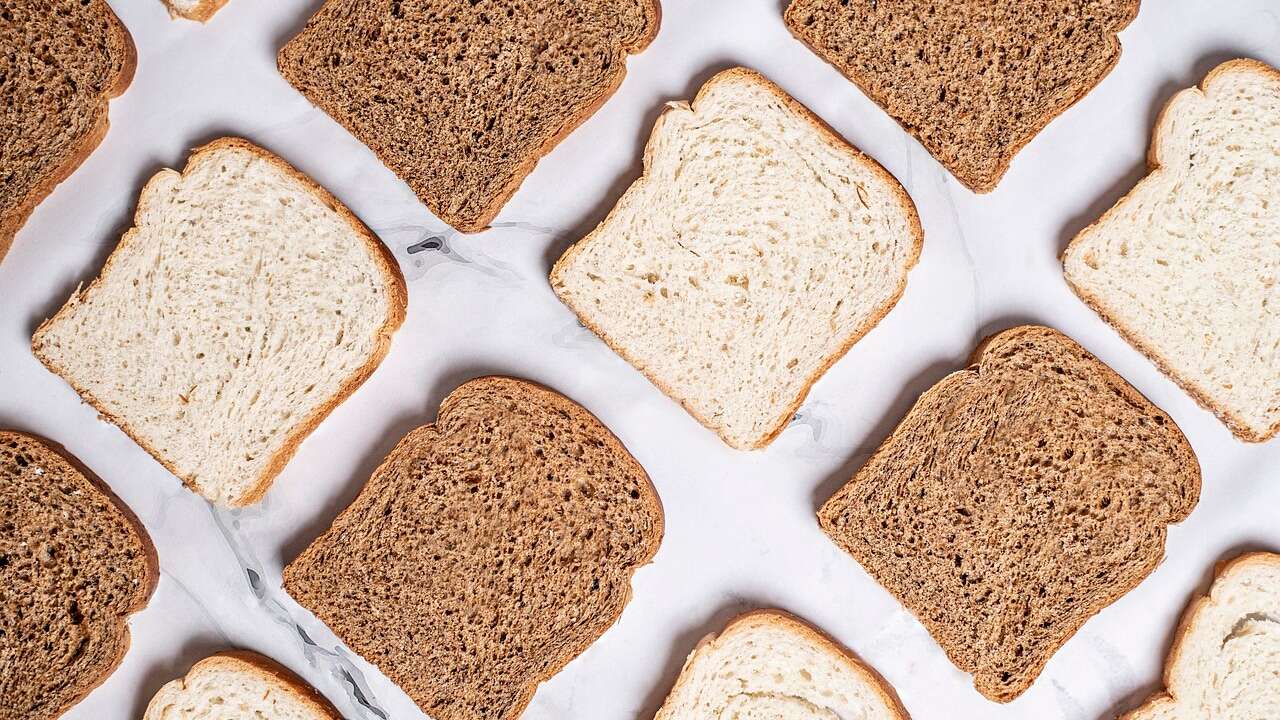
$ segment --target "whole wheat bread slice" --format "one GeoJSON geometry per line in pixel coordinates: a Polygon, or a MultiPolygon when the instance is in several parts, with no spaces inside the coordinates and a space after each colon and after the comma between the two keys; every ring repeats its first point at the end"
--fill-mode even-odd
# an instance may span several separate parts
{"type": "Polygon", "coordinates": [[[1242,556],[1220,566],[1209,594],[1192,602],[1181,622],[1165,670],[1166,691],[1155,695],[1141,707],[1124,716],[1122,720],[1272,720],[1280,715],[1280,554],[1257,552],[1242,556]]]}
{"type": "Polygon", "coordinates": [[[274,155],[241,139],[218,140],[193,152],[183,173],[162,169],[141,192],[133,229],[128,230],[96,279],[37,329],[32,343],[35,356],[195,491],[220,504],[239,507],[259,500],[305,437],[379,365],[404,317],[407,293],[395,259],[371,232],[330,194],[274,155]]]}
{"type": "Polygon", "coordinates": [[[600,107],[623,82],[627,55],[641,52],[657,34],[661,12],[657,0],[489,0],[329,0],[279,53],[278,66],[285,79],[372,149],[381,161],[400,177],[437,216],[464,233],[485,229],[541,158],[600,107]]]}
{"type": "Polygon", "coordinates": [[[915,207],[900,184],[876,162],[845,142],[798,102],[758,73],[737,67],[709,79],[691,104],[675,103],[658,120],[644,153],[644,174],[628,189],[603,223],[561,256],[551,273],[552,289],[594,332],[730,446],[746,449],[764,447],[784,428],[819,377],[887,314],[904,291],[908,272],[919,257],[923,236],[915,207]]]}
{"type": "Polygon", "coordinates": [[[132,81],[137,54],[131,37],[105,0],[22,0],[0,4],[0,167],[0,261],[8,251],[14,237],[36,206],[79,166],[100,143],[108,129],[108,100],[122,94],[132,81]]]}
{"type": "Polygon", "coordinates": [[[207,23],[229,0],[163,0],[170,13],[171,17],[198,21],[207,23]]]}
{"type": "Polygon", "coordinates": [[[185,676],[166,683],[150,701],[141,720],[341,720],[341,716],[333,706],[306,682],[278,663],[257,653],[246,651],[228,651],[215,654],[196,663],[185,676]]]}
{"type": "Polygon", "coordinates": [[[53,720],[104,681],[121,662],[129,646],[128,616],[146,606],[160,576],[156,551],[140,522],[102,482],[58,446],[32,435],[0,430],[0,720],[53,720]]]}
{"type": "Polygon", "coordinates": [[[907,720],[907,715],[890,686],[874,671],[826,635],[788,613],[775,610],[759,610],[735,618],[720,634],[705,637],[689,656],[672,691],[657,714],[656,720],[907,720]]]}
{"type": "Polygon", "coordinates": [[[979,346],[968,369],[949,375],[923,395],[898,427],[848,483],[825,504],[818,515],[822,529],[917,616],[959,668],[974,675],[978,692],[999,703],[1012,700],[1030,686],[1051,656],[1090,618],[1140,583],[1162,561],[1167,525],[1185,519],[1199,499],[1200,473],[1195,454],[1173,421],[1100,361],[1061,333],[1045,327],[1023,326],[997,334],[979,346]]]}
{"type": "Polygon", "coordinates": [[[538,685],[587,648],[617,620],[631,596],[631,575],[655,555],[664,530],[661,503],[645,472],[607,428],[575,402],[541,386],[510,378],[486,377],[463,384],[443,401],[436,423],[413,430],[397,446],[331,528],[284,569],[284,586],[288,593],[330,627],[350,648],[378,667],[435,720],[515,719],[525,709],[538,685]]]}
{"type": "Polygon", "coordinates": [[[1170,101],[1157,121],[1149,155],[1150,174],[1096,222],[1077,235],[1062,256],[1066,278],[1075,292],[1200,403],[1219,416],[1240,439],[1261,443],[1280,431],[1280,72],[1258,61],[1236,59],[1211,70],[1200,87],[1181,91],[1170,101]]]}
{"type": "Polygon", "coordinates": [[[993,191],[1017,152],[1054,119],[1094,88],[1118,62],[1121,47],[1116,36],[1138,13],[1139,0],[1051,0],[1035,3],[976,0],[792,0],[784,15],[789,29],[878,103],[958,179],[975,192],[993,191]]]}

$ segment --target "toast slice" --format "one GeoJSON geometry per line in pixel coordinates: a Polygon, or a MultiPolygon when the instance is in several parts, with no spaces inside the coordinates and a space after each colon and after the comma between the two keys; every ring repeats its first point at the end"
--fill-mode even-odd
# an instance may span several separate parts
{"type": "Polygon", "coordinates": [[[58,446],[35,436],[0,430],[0,633],[0,720],[54,720],[101,683],[119,666],[129,646],[128,616],[145,607],[159,579],[159,563],[150,538],[137,518],[102,482],[58,446]]]}
{"type": "Polygon", "coordinates": [[[1234,60],[1216,67],[1199,87],[1177,93],[1156,122],[1149,158],[1151,173],[1103,217],[1077,235],[1063,254],[1065,275],[1074,292],[1206,408],[1217,414],[1240,440],[1262,442],[1280,433],[1280,241],[1280,72],[1255,60],[1234,60]]]}
{"type": "Polygon", "coordinates": [[[541,158],[598,109],[619,87],[625,75],[627,55],[641,52],[657,35],[660,19],[658,0],[503,0],[483,3],[454,0],[329,0],[279,53],[278,66],[284,78],[367,146],[442,220],[464,233],[485,229],[541,158]]]}
{"type": "Polygon", "coordinates": [[[673,689],[656,716],[656,720],[718,720],[725,717],[740,720],[839,720],[844,717],[865,720],[907,720],[907,715],[893,691],[883,679],[844,648],[819,631],[783,611],[765,610],[748,613],[733,620],[719,636],[711,635],[703,640],[688,658],[673,689]]]}
{"type": "Polygon", "coordinates": [[[185,676],[166,683],[150,701],[143,715],[143,720],[301,720],[342,720],[335,708],[307,683],[282,666],[267,657],[248,651],[230,651],[215,654],[196,663],[185,676]]]}
{"type": "Polygon", "coordinates": [[[968,188],[979,193],[993,191],[1018,151],[1047,125],[1095,87],[1118,62],[1121,50],[1117,35],[1137,15],[1140,0],[1050,0],[1041,3],[993,2],[982,0],[791,0],[784,17],[792,33],[863,90],[968,188]]]}
{"type": "Polygon", "coordinates": [[[515,720],[527,706],[538,686],[588,647],[618,619],[631,596],[631,575],[655,555],[664,530],[661,503],[645,472],[607,428],[575,402],[541,386],[510,378],[486,377],[463,384],[443,401],[436,423],[413,430],[397,446],[331,528],[284,569],[284,589],[334,631],[353,650],[378,667],[435,720],[515,720]]]}
{"type": "Polygon", "coordinates": [[[1182,621],[1165,669],[1166,692],[1159,693],[1141,707],[1125,715],[1122,720],[1191,720],[1203,718],[1230,718],[1234,720],[1269,720],[1280,716],[1280,600],[1280,554],[1258,552],[1244,555],[1220,567],[1209,595],[1192,602],[1182,621]]]}
{"type": "Polygon", "coordinates": [[[220,139],[193,152],[183,173],[163,169],[142,189],[135,220],[95,281],[72,296],[64,307],[35,331],[34,355],[191,488],[220,505],[239,506],[258,501],[310,431],[372,373],[383,357],[405,314],[406,290],[396,262],[375,236],[330,194],[272,154],[240,139],[220,139]]]}
{"type": "Polygon", "coordinates": [[[217,11],[221,9],[229,0],[163,0],[170,13],[171,17],[175,18],[179,17],[204,23],[209,21],[217,11]]]}
{"type": "Polygon", "coordinates": [[[0,23],[0,47],[5,48],[0,74],[5,79],[0,85],[0,261],[6,255],[14,237],[36,206],[79,166],[101,142],[108,129],[108,100],[123,94],[133,79],[137,55],[131,36],[105,0],[66,2],[51,0],[26,0],[16,3],[6,3],[4,21],[0,23]]]}
{"type": "Polygon", "coordinates": [[[907,273],[919,257],[923,236],[916,209],[900,184],[876,162],[849,145],[785,92],[754,71],[738,68],[721,72],[705,84],[692,104],[675,103],[659,118],[644,154],[644,174],[626,192],[602,224],[563,254],[550,275],[553,289],[590,329],[733,448],[763,448],[783,429],[818,378],[889,311],[905,288],[907,273]]]}
{"type": "Polygon", "coordinates": [[[991,700],[1007,703],[1031,685],[1052,655],[1090,618],[1140,583],[1162,561],[1167,525],[1184,520],[1198,501],[1201,475],[1195,455],[1175,423],[1103,363],[1061,333],[1045,327],[1023,326],[999,333],[980,344],[968,369],[951,374],[924,394],[893,433],[854,476],[819,512],[820,527],[923,623],[959,669],[974,675],[976,689],[991,700]]]}

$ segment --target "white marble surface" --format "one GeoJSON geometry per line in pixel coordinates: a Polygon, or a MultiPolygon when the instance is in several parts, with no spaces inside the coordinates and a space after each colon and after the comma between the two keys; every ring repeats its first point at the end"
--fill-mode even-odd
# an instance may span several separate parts
{"type": "Polygon", "coordinates": [[[914,718],[1110,718],[1155,688],[1173,623],[1217,560],[1250,548],[1280,549],[1280,443],[1243,445],[1075,299],[1064,283],[1056,256],[1070,236],[1112,203],[1141,175],[1151,123],[1163,102],[1225,58],[1250,55],[1280,65],[1280,4],[1275,0],[1149,0],[1122,39],[1125,54],[1109,78],[1022,151],[996,193],[976,197],[953,180],[879,109],[787,33],[777,0],[665,0],[663,30],[610,102],[539,165],[488,234],[462,238],[450,233],[365,148],[288,86],[274,70],[275,51],[318,5],[318,0],[234,0],[207,26],[169,20],[158,0],[113,0],[140,48],[139,71],[130,91],[111,105],[112,129],[97,152],[37,210],[0,268],[0,425],[40,433],[64,444],[107,481],[140,516],[158,547],[163,577],[149,607],[131,620],[134,642],[120,669],[66,717],[80,719],[138,717],[153,691],[207,653],[230,646],[258,649],[300,672],[352,718],[419,718],[415,705],[376,670],[342,648],[331,633],[280,591],[280,570],[351,500],[380,458],[412,427],[432,420],[441,397],[470,376],[500,371],[542,381],[584,404],[617,433],[650,473],[667,508],[666,537],[656,561],[635,576],[635,597],[616,627],[539,691],[525,718],[651,718],[695,641],[743,609],[773,605],[800,613],[854,649],[893,682],[914,718]],[[665,100],[687,98],[714,72],[736,63],[762,70],[900,178],[919,207],[926,233],[923,255],[897,308],[817,384],[795,423],[765,452],[729,450],[575,322],[544,282],[550,262],[599,219],[638,172],[639,150],[665,100]],[[1205,487],[1195,514],[1170,532],[1167,560],[1146,582],[1093,620],[1055,656],[1033,688],[1011,705],[997,706],[980,697],[913,618],[818,530],[812,514],[881,441],[921,391],[961,364],[981,336],[1025,320],[1053,325],[1079,340],[1177,420],[1202,460],[1205,487]],[[213,511],[36,362],[27,348],[31,330],[97,269],[126,226],[141,183],[161,166],[182,166],[189,148],[225,134],[242,135],[282,155],[335,193],[394,248],[410,285],[409,315],[381,369],[307,440],[262,504],[240,513],[213,511]],[[442,232],[449,252],[407,253],[408,246],[442,232]]]}

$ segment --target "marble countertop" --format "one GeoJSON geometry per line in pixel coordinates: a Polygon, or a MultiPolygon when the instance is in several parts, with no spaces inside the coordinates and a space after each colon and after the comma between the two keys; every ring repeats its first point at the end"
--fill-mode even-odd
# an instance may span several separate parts
{"type": "Polygon", "coordinates": [[[403,433],[433,420],[443,395],[471,376],[502,372],[541,381],[584,404],[614,431],[648,470],[666,506],[666,536],[659,554],[634,577],[635,597],[615,627],[537,692],[527,720],[652,718],[695,642],[743,610],[774,605],[808,618],[856,651],[894,685],[914,718],[1103,720],[1156,690],[1173,626],[1192,594],[1206,587],[1214,563],[1248,549],[1280,549],[1280,443],[1244,445],[1089,311],[1065,286],[1057,256],[1066,242],[1142,177],[1151,124],[1164,102],[1224,59],[1249,55],[1280,66],[1280,6],[1273,0],[1149,0],[1121,38],[1125,50],[1116,70],[1021,152],[996,192],[978,197],[962,187],[875,105],[788,34],[780,19],[781,0],[664,0],[663,30],[648,51],[630,60],[628,77],[614,98],[540,163],[488,233],[462,238],[435,219],[369,151],[285,83],[274,69],[275,52],[319,5],[319,0],[233,0],[208,26],[169,20],[159,0],[114,1],[139,46],[139,67],[132,89],[110,106],[111,129],[99,150],[34,213],[0,269],[0,426],[39,433],[63,444],[110,484],[141,518],[158,548],[163,576],[149,606],[130,621],[134,643],[117,672],[65,717],[72,719],[137,718],[157,688],[209,652],[237,646],[264,652],[304,676],[352,719],[423,717],[407,697],[280,590],[281,568],[327,526],[403,433]],[[576,322],[549,290],[545,274],[563,249],[599,221],[638,172],[639,152],[665,100],[689,98],[715,72],[738,63],[764,72],[901,179],[919,208],[925,231],[924,252],[897,307],[817,384],[792,425],[766,451],[731,451],[576,322]],[[817,529],[814,511],[866,459],[923,390],[962,365],[978,339],[1023,321],[1049,324],[1073,336],[1177,420],[1203,462],[1204,490],[1196,512],[1169,532],[1166,560],[1147,581],[1084,626],[1021,698],[1005,707],[983,700],[917,621],[817,529]],[[309,437],[261,504],[235,513],[209,507],[39,365],[28,350],[30,333],[81,282],[94,275],[127,226],[141,184],[160,167],[182,167],[189,149],[222,135],[242,135],[283,156],[334,193],[393,247],[409,283],[409,315],[381,369],[309,437]]]}

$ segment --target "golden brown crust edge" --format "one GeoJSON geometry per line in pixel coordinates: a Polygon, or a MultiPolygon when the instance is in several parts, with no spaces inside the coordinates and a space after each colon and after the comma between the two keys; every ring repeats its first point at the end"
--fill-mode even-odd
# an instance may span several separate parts
{"type": "Polygon", "coordinates": [[[1163,134],[1168,115],[1182,96],[1187,93],[1205,94],[1210,84],[1219,76],[1233,71],[1253,71],[1271,75],[1280,81],[1280,71],[1260,61],[1252,59],[1234,59],[1220,64],[1211,70],[1198,85],[1179,91],[1164,105],[1153,126],[1152,138],[1147,155],[1148,174],[1140,180],[1119,200],[1099,218],[1078,233],[1061,253],[1064,278],[1073,292],[1122,338],[1141,353],[1203,408],[1218,417],[1239,440],[1254,443],[1266,442],[1280,433],[1280,420],[1260,434],[1250,429],[1245,421],[1226,408],[1217,405],[1195,385],[1174,371],[1168,359],[1141,339],[1136,332],[1119,322],[1101,299],[1076,284],[1065,267],[1067,259],[1081,241],[1104,225],[1128,202],[1146,180],[1162,172],[1164,168],[1161,157],[1163,134]]]}
{"type": "MultiPolygon", "coordinates": [[[[743,445],[732,443],[716,425],[688,404],[601,328],[589,320],[575,304],[556,289],[565,266],[589,243],[611,223],[620,203],[616,204],[600,224],[586,236],[569,247],[553,266],[549,281],[558,298],[572,311],[584,325],[599,337],[617,354],[638,370],[655,386],[729,446],[741,450],[756,450],[767,446],[784,430],[817,381],[896,306],[905,290],[909,272],[917,263],[923,247],[923,229],[916,207],[901,183],[875,160],[848,142],[808,108],[760,73],[743,67],[735,67],[716,74],[702,86],[689,107],[695,109],[704,93],[716,83],[737,80],[757,84],[776,96],[791,110],[819,130],[830,145],[868,167],[890,187],[899,201],[903,212],[910,218],[914,239],[911,255],[904,266],[896,291],[863,326],[858,328],[810,374],[797,396],[784,410],[772,427],[753,442],[743,445]]],[[[641,176],[634,181],[632,186],[648,181],[654,146],[653,139],[658,135],[669,109],[659,117],[643,154],[641,176]]]]}
{"type": "Polygon", "coordinates": [[[146,553],[147,576],[141,586],[134,603],[119,620],[122,630],[120,652],[109,667],[60,708],[50,714],[49,718],[57,718],[80,702],[109,678],[121,664],[131,644],[131,635],[128,623],[129,616],[145,609],[158,584],[160,571],[158,554],[155,546],[144,526],[132,509],[98,476],[62,445],[39,435],[15,430],[0,430],[0,435],[7,433],[28,439],[64,461],[83,477],[110,502],[133,529],[146,553]]]}
{"type": "MultiPolygon", "coordinates": [[[[199,661],[189,669],[185,675],[178,679],[184,681],[199,671],[212,666],[229,665],[240,671],[255,673],[274,686],[280,691],[293,697],[303,704],[316,715],[325,717],[331,720],[342,720],[342,717],[333,705],[311,685],[283,665],[264,655],[249,650],[229,650],[213,654],[199,661]]],[[[153,697],[144,713],[144,717],[148,716],[155,698],[153,697]]]]}
{"type": "MultiPolygon", "coordinates": [[[[245,150],[271,163],[309,189],[320,201],[334,209],[362,238],[378,260],[388,292],[388,316],[380,329],[374,349],[365,365],[360,368],[339,388],[338,392],[295,426],[249,491],[230,505],[234,507],[247,506],[260,500],[303,441],[325,418],[366,380],[381,362],[389,350],[392,336],[403,322],[407,308],[407,289],[398,265],[390,251],[348,208],[317,183],[274,154],[254,144],[240,138],[220,138],[192,151],[182,172],[186,172],[203,152],[227,148],[245,150]]],[[[32,338],[33,354],[52,372],[62,378],[102,416],[119,428],[187,487],[198,494],[193,484],[166,458],[151,446],[126,422],[112,413],[90,392],[71,379],[67,373],[42,351],[40,339],[47,327],[61,318],[75,299],[92,293],[110,271],[120,249],[134,237],[141,220],[142,200],[151,183],[150,179],[140,193],[132,227],[124,234],[95,279],[84,290],[77,290],[55,315],[41,323],[32,338]]]]}
{"type": "Polygon", "coordinates": [[[184,13],[179,11],[173,6],[169,0],[164,0],[172,19],[181,18],[197,21],[203,23],[207,23],[229,0],[201,0],[191,11],[184,13]]]}

